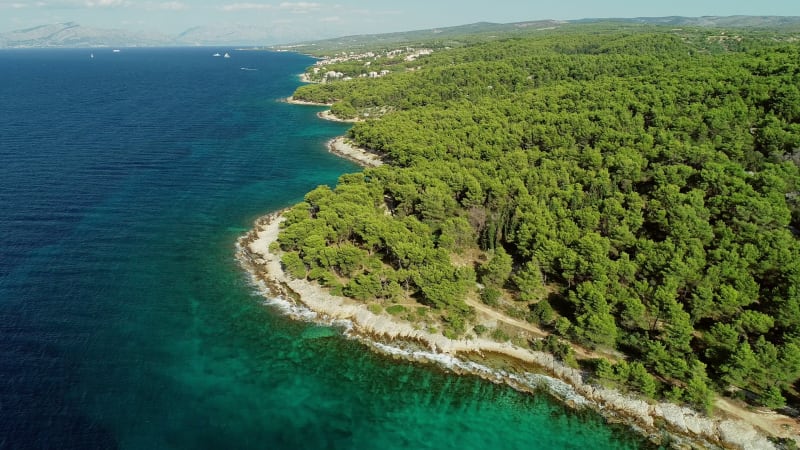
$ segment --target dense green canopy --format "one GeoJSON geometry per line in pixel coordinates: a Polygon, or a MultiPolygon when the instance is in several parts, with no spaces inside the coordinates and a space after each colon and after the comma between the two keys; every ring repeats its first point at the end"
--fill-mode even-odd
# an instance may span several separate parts
{"type": "Polygon", "coordinates": [[[675,33],[627,33],[512,39],[438,52],[418,64],[420,68],[374,79],[301,86],[294,97],[318,101],[337,101],[334,111],[351,117],[369,108],[384,107],[393,112],[355,125],[349,134],[358,144],[382,152],[393,164],[342,177],[334,190],[320,186],[290,211],[280,242],[292,273],[312,278],[357,299],[391,299],[410,295],[445,314],[452,334],[463,333],[470,311],[463,299],[480,282],[488,289],[499,289],[532,306],[530,319],[555,328],[566,337],[586,345],[615,348],[631,357],[614,367],[598,366],[598,374],[620,379],[651,396],[656,390],[650,374],[657,376],[662,394],[707,407],[710,389],[749,391],[761,405],[780,406],[800,376],[800,116],[800,47],[795,43],[748,41],[747,35],[724,49],[693,44],[675,33]],[[472,266],[453,264],[453,255],[478,248],[486,258],[472,266]]]}

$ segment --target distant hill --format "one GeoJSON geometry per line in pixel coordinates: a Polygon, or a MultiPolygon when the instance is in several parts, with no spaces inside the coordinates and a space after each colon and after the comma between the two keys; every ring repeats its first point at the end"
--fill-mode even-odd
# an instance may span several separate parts
{"type": "Polygon", "coordinates": [[[549,20],[531,21],[503,24],[484,22],[451,27],[382,34],[371,34],[347,36],[331,39],[302,42],[274,47],[280,49],[291,49],[319,55],[332,53],[345,50],[352,51],[362,48],[377,49],[394,46],[418,44],[455,47],[479,40],[507,37],[551,30],[579,30],[591,25],[603,28],[633,26],[659,26],[709,28],[755,28],[785,31],[795,28],[800,32],[800,17],[792,16],[715,16],[693,17],[670,16],[665,17],[611,18],[594,18],[564,21],[549,20]]]}
{"type": "Polygon", "coordinates": [[[308,52],[313,54],[365,48],[375,49],[382,46],[411,45],[418,43],[427,43],[436,42],[441,46],[459,46],[472,41],[485,39],[494,36],[505,36],[534,31],[552,29],[570,23],[565,21],[547,20],[541,20],[504,24],[482,22],[458,26],[379,34],[353,35],[329,39],[301,42],[291,44],[274,46],[280,49],[295,49],[308,52]]]}
{"type": "Polygon", "coordinates": [[[73,22],[55,24],[45,25],[0,34],[0,48],[43,48],[66,47],[80,48],[85,47],[142,47],[175,46],[230,45],[263,45],[280,41],[282,39],[295,40],[310,39],[309,30],[269,29],[262,27],[216,26],[193,27],[175,36],[157,33],[132,31],[116,29],[103,29],[84,26],[73,22]]]}
{"type": "Polygon", "coordinates": [[[199,46],[228,44],[229,45],[265,45],[265,43],[285,41],[310,39],[313,35],[313,30],[306,28],[299,29],[295,27],[283,26],[269,28],[256,26],[236,27],[228,25],[218,25],[214,26],[200,26],[191,28],[181,33],[174,38],[174,44],[179,45],[199,46]]]}
{"type": "Polygon", "coordinates": [[[631,26],[644,25],[680,27],[790,29],[794,27],[800,30],[800,17],[778,16],[720,16],[689,17],[671,16],[659,17],[584,19],[568,21],[542,20],[502,24],[485,22],[449,27],[381,34],[356,35],[322,40],[311,40],[314,31],[308,28],[284,27],[271,27],[220,25],[194,27],[174,36],[159,33],[87,27],[73,22],[45,25],[0,34],[0,48],[69,47],[238,45],[263,46],[279,42],[294,42],[295,44],[273,46],[280,49],[295,49],[312,53],[352,50],[369,47],[392,46],[400,44],[436,43],[440,46],[458,46],[479,40],[496,37],[504,37],[556,29],[568,29],[578,26],[631,26]]]}
{"type": "Polygon", "coordinates": [[[73,22],[39,26],[0,34],[0,46],[13,48],[68,47],[137,46],[160,46],[169,45],[174,41],[171,37],[156,33],[138,32],[114,29],[101,29],[82,26],[73,22]]]}
{"type": "Polygon", "coordinates": [[[794,16],[710,16],[694,17],[668,16],[666,17],[611,18],[609,19],[582,19],[569,22],[578,24],[584,23],[615,22],[660,25],[706,27],[745,28],[771,28],[800,27],[800,17],[794,16]]]}

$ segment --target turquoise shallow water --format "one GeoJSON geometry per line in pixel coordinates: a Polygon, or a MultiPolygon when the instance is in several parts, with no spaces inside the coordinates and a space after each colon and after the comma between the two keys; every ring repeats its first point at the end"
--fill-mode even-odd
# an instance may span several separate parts
{"type": "Polygon", "coordinates": [[[369,352],[364,345],[310,324],[291,321],[260,298],[235,260],[235,242],[260,214],[292,204],[318,184],[334,184],[339,175],[358,168],[325,152],[324,141],[347,130],[345,125],[317,120],[317,108],[292,106],[274,100],[289,95],[298,83],[295,74],[314,61],[302,55],[212,49],[126,49],[117,54],[97,49],[93,60],[85,50],[0,51],[0,425],[0,448],[246,449],[543,448],[637,448],[643,444],[634,434],[608,426],[594,414],[573,414],[545,396],[528,395],[469,376],[456,376],[434,365],[404,363],[369,352]],[[230,61],[210,56],[226,50],[232,53],[230,61]]]}

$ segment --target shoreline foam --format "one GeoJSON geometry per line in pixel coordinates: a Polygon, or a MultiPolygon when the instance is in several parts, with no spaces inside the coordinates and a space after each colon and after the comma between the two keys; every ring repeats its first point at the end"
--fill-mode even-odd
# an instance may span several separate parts
{"type": "Polygon", "coordinates": [[[543,383],[555,395],[569,405],[590,407],[612,421],[625,423],[651,439],[661,437],[665,430],[675,437],[705,446],[719,445],[730,448],[769,449],[776,447],[749,423],[732,419],[709,418],[690,409],[666,402],[650,402],[622,394],[615,390],[593,386],[584,382],[582,372],[559,363],[552,355],[482,338],[453,340],[415,328],[411,323],[399,321],[386,313],[374,315],[364,304],[342,297],[332,296],[316,283],[291,278],[282,269],[279,255],[270,252],[269,247],[277,238],[283,218],[279,212],[258,219],[253,229],[237,242],[239,259],[263,294],[293,318],[325,324],[345,325],[347,336],[358,339],[381,353],[414,361],[423,360],[439,363],[457,372],[469,372],[495,382],[501,382],[521,391],[531,391],[543,383]],[[519,373],[493,370],[462,356],[496,353],[538,367],[550,376],[528,372],[519,373]]]}

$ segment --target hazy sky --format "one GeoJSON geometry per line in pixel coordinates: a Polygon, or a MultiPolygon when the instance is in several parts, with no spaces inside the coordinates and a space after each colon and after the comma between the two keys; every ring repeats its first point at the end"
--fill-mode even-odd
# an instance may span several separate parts
{"type": "Polygon", "coordinates": [[[297,27],[318,31],[320,37],[409,30],[449,26],[484,21],[503,23],[539,19],[567,19],[608,17],[732,15],[800,15],[800,0],[551,0],[339,0],[293,1],[271,0],[0,0],[0,32],[46,24],[73,21],[85,26],[155,31],[174,34],[197,25],[230,24],[288,28],[297,27]]]}

